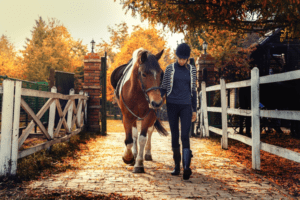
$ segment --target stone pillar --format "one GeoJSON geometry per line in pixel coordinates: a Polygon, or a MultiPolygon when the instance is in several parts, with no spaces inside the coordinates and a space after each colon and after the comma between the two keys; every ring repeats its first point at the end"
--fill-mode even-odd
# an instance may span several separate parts
{"type": "Polygon", "coordinates": [[[96,53],[90,53],[84,56],[84,82],[83,86],[84,92],[88,92],[89,97],[88,104],[87,113],[88,111],[87,118],[87,130],[92,132],[96,132],[100,133],[100,110],[101,112],[100,99],[101,87],[100,83],[101,61],[101,57],[96,53]]]}

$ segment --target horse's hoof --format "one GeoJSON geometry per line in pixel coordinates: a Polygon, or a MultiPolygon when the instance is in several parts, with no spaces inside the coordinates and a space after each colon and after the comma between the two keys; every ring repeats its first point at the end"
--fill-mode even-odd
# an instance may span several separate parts
{"type": "Polygon", "coordinates": [[[152,157],[151,153],[150,155],[146,154],[145,154],[145,160],[148,161],[153,161],[152,157]]]}
{"type": "Polygon", "coordinates": [[[131,164],[135,162],[134,156],[131,160],[125,160],[123,156],[122,158],[125,164],[131,164]]]}
{"type": "Polygon", "coordinates": [[[129,163],[130,166],[134,166],[135,164],[135,158],[132,163],[129,163]]]}
{"type": "Polygon", "coordinates": [[[144,168],[145,167],[134,167],[133,173],[145,173],[144,168]]]}

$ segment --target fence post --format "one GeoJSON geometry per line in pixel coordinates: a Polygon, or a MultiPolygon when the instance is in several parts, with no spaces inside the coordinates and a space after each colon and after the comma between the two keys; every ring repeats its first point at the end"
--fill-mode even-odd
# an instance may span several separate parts
{"type": "MultiPolygon", "coordinates": [[[[84,120],[85,118],[84,123],[85,124],[87,124],[87,111],[88,101],[86,100],[84,100],[85,109],[84,112],[84,120]]],[[[88,92],[85,92],[84,96],[85,95],[87,98],[88,96],[88,92]]]]}
{"type": "Polygon", "coordinates": [[[200,131],[200,137],[205,137],[205,133],[204,122],[202,121],[204,121],[203,117],[204,119],[203,114],[203,102],[202,95],[203,91],[201,91],[199,95],[200,97],[200,102],[201,100],[200,105],[200,117],[199,121],[200,119],[199,125],[200,123],[199,127],[200,131]]]}
{"type": "MultiPolygon", "coordinates": [[[[72,132],[72,128],[74,127],[71,127],[72,125],[73,107],[74,107],[73,105],[75,102],[75,100],[71,100],[72,102],[68,109],[67,122],[67,124],[70,130],[70,132],[72,132]]],[[[71,90],[70,88],[69,95],[73,95],[75,94],[75,90],[72,88],[71,90]]]]}
{"type": "Polygon", "coordinates": [[[106,105],[107,100],[106,97],[106,72],[107,68],[106,63],[106,54],[105,52],[105,57],[101,57],[101,69],[102,77],[101,75],[102,81],[102,92],[101,113],[101,123],[102,135],[106,135],[107,133],[107,122],[106,105]]]}
{"type": "MultiPolygon", "coordinates": [[[[54,128],[56,108],[56,103],[54,100],[50,107],[49,112],[49,117],[48,128],[48,132],[52,139],[53,139],[54,128]]],[[[54,85],[51,89],[52,94],[53,93],[57,93],[57,89],[54,85]]]]}
{"type": "MultiPolygon", "coordinates": [[[[81,120],[82,106],[83,101],[84,100],[80,99],[78,101],[80,104],[77,111],[77,118],[79,126],[81,127],[81,120]]],[[[81,90],[79,93],[79,95],[83,95],[83,91],[81,90]]]]}
{"type": "Polygon", "coordinates": [[[205,129],[204,137],[209,137],[209,129],[208,120],[207,105],[207,101],[206,88],[206,84],[204,80],[201,85],[202,95],[202,102],[204,118],[204,131],[205,129]]]}
{"type": "Polygon", "coordinates": [[[257,67],[256,67],[251,70],[251,100],[252,120],[252,168],[255,169],[260,170],[260,120],[259,101],[259,86],[260,82],[259,77],[259,71],[257,67]]]}
{"type": "Polygon", "coordinates": [[[10,170],[11,157],[12,149],[12,141],[13,123],[13,119],[14,97],[14,81],[8,80],[4,80],[3,83],[3,96],[2,105],[1,136],[1,140],[0,161],[0,176],[6,176],[9,174],[10,170]]]}
{"type": "Polygon", "coordinates": [[[228,143],[227,126],[227,104],[226,91],[226,87],[224,78],[221,78],[220,81],[221,98],[222,116],[222,132],[221,145],[222,149],[228,149],[228,143]]]}
{"type": "Polygon", "coordinates": [[[15,88],[14,108],[14,117],[13,126],[12,145],[12,149],[11,168],[11,175],[16,175],[17,171],[17,167],[18,151],[19,147],[18,149],[19,128],[20,118],[21,102],[21,98],[22,82],[20,81],[16,81],[15,88]]]}

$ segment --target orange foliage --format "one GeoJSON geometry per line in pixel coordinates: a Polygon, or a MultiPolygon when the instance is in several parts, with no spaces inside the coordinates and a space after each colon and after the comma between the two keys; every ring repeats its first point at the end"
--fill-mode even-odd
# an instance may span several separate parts
{"type": "Polygon", "coordinates": [[[15,78],[22,79],[24,78],[24,68],[21,61],[22,61],[20,57],[16,55],[18,54],[17,53],[14,49],[14,48],[13,44],[11,44],[6,36],[2,35],[0,39],[0,76],[7,76],[11,78],[15,78]]]}
{"type": "Polygon", "coordinates": [[[263,32],[277,28],[293,28],[292,33],[298,38],[300,34],[300,26],[298,22],[300,18],[299,12],[300,6],[299,0],[274,0],[270,1],[264,0],[245,0],[241,1],[237,0],[223,1],[211,0],[199,1],[201,0],[191,1],[185,0],[167,1],[163,0],[155,1],[133,0],[124,0],[124,9],[132,11],[132,15],[140,14],[143,20],[147,19],[154,24],[160,23],[168,27],[175,32],[181,31],[179,32],[191,31],[197,28],[208,26],[213,26],[214,28],[218,28],[222,27],[227,30],[243,32],[263,32]]]}
{"type": "MultiPolygon", "coordinates": [[[[222,75],[228,80],[241,80],[247,77],[247,75],[251,67],[250,64],[251,61],[250,56],[252,52],[256,49],[256,44],[249,46],[245,46],[244,42],[247,36],[246,34],[240,34],[232,32],[227,30],[223,30],[213,29],[212,27],[208,27],[202,35],[204,39],[198,37],[198,41],[202,47],[204,40],[208,43],[207,53],[211,54],[216,60],[215,67],[222,69],[222,75]]],[[[200,51],[196,49],[193,49],[193,53],[200,56],[200,51]]]]}
{"type": "Polygon", "coordinates": [[[22,51],[24,59],[23,62],[27,69],[25,73],[28,80],[33,81],[48,81],[49,73],[51,68],[61,71],[74,72],[79,67],[83,66],[83,56],[85,53],[87,47],[83,46],[81,41],[75,41],[71,36],[66,27],[60,24],[57,20],[53,19],[47,23],[40,18],[40,19],[36,21],[36,25],[32,33],[32,38],[27,40],[26,49],[22,51]]]}
{"type": "Polygon", "coordinates": [[[133,52],[137,49],[142,47],[143,48],[150,51],[152,54],[156,54],[160,52],[160,51],[164,49],[164,53],[162,57],[159,61],[161,68],[164,70],[168,64],[172,63],[171,56],[171,52],[169,48],[166,47],[167,43],[161,31],[157,30],[154,26],[147,28],[143,28],[139,26],[135,26],[134,30],[122,46],[119,53],[118,52],[114,58],[114,61],[110,67],[107,71],[107,100],[112,102],[113,98],[113,94],[114,90],[110,83],[110,76],[114,69],[123,64],[126,64],[132,57],[133,52]]]}

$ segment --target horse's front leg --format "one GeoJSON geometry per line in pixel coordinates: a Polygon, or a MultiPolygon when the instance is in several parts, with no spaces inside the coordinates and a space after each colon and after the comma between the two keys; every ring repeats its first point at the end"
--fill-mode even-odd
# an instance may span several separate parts
{"type": "Polygon", "coordinates": [[[123,118],[123,122],[125,130],[126,135],[125,142],[125,151],[123,157],[122,157],[124,162],[127,164],[131,164],[134,163],[135,158],[132,152],[133,143],[132,132],[132,123],[130,123],[124,116],[123,118]]]}
{"type": "Polygon", "coordinates": [[[145,147],[145,160],[148,161],[152,161],[153,159],[152,160],[151,149],[151,139],[154,128],[154,126],[148,128],[147,137],[147,141],[145,147]]]}
{"type": "Polygon", "coordinates": [[[134,167],[134,173],[145,173],[144,169],[143,160],[144,150],[147,139],[147,129],[149,128],[143,128],[142,126],[141,134],[139,136],[139,140],[138,138],[139,144],[139,149],[136,160],[134,167]]]}
{"type": "Polygon", "coordinates": [[[137,144],[138,136],[137,124],[136,120],[133,124],[132,129],[133,145],[132,152],[135,160],[137,158],[138,148],[137,144]]]}

